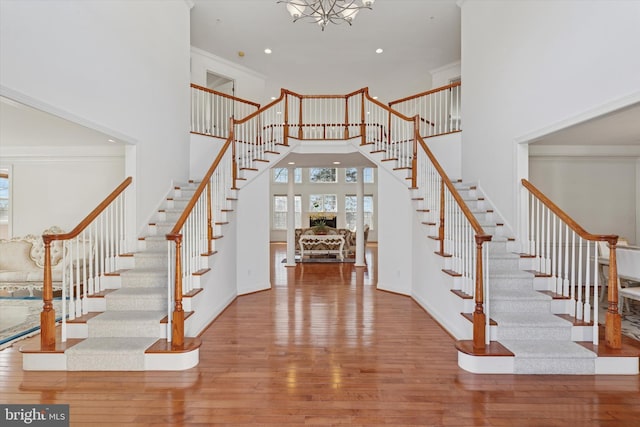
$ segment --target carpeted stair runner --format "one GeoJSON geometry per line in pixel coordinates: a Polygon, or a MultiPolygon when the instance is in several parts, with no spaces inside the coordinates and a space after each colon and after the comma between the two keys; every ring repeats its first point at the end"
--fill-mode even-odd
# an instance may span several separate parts
{"type": "MultiPolygon", "coordinates": [[[[519,268],[520,256],[509,252],[503,236],[494,234],[501,228],[492,226],[484,229],[495,237],[489,244],[489,272],[490,278],[489,303],[491,319],[497,322],[497,340],[514,354],[514,372],[518,374],[594,374],[596,354],[573,341],[571,337],[572,323],[551,313],[551,297],[534,289],[534,275],[519,268]]],[[[475,193],[460,184],[459,189],[470,207],[475,210],[476,217],[483,223],[487,223],[486,215],[487,201],[477,202],[475,193]]]]}
{"type": "Polygon", "coordinates": [[[188,191],[182,190],[182,195],[170,199],[164,204],[172,204],[160,210],[154,226],[155,234],[143,237],[145,249],[134,254],[135,267],[120,273],[121,288],[105,295],[106,311],[88,320],[88,338],[66,350],[67,369],[75,371],[136,371],[145,369],[145,351],[162,336],[161,321],[167,314],[167,241],[164,234],[172,229],[179,214],[188,201],[188,191]]]}

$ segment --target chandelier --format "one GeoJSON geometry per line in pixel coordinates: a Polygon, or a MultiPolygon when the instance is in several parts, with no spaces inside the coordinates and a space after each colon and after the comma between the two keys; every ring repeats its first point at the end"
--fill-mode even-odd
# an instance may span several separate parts
{"type": "Polygon", "coordinates": [[[288,11],[293,18],[293,22],[304,18],[319,24],[323,31],[328,23],[340,24],[346,21],[350,26],[359,10],[364,8],[371,9],[375,0],[278,0],[278,3],[285,3],[288,11]]]}

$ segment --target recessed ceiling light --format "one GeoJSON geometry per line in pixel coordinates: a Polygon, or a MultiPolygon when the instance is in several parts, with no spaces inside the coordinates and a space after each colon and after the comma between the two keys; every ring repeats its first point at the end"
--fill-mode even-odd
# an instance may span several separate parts
{"type": "Polygon", "coordinates": [[[115,143],[116,141],[112,139],[108,139],[107,141],[111,143],[115,143]]]}
{"type": "Polygon", "coordinates": [[[274,96],[273,96],[269,99],[274,100],[278,98],[274,96]]]}
{"type": "Polygon", "coordinates": [[[266,48],[264,51],[265,54],[271,54],[272,52],[273,51],[269,48],[266,48]]]}
{"type": "Polygon", "coordinates": [[[338,161],[334,161],[333,163],[334,165],[338,165],[342,162],[338,161]]]}
{"type": "Polygon", "coordinates": [[[374,97],[372,98],[377,100],[378,98],[378,96],[372,96],[374,97]]]}
{"type": "Polygon", "coordinates": [[[377,48],[375,52],[378,54],[382,53],[383,51],[383,49],[381,48],[377,48]]]}
{"type": "Polygon", "coordinates": [[[276,114],[282,114],[282,112],[281,111],[277,111],[276,114]]]}
{"type": "Polygon", "coordinates": [[[288,162],[289,165],[295,165],[295,162],[291,161],[292,162],[288,162]]]}

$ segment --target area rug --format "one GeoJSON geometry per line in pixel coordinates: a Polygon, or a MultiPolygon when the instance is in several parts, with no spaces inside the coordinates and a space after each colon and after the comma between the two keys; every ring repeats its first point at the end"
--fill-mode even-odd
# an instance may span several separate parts
{"type": "MultiPolygon", "coordinates": [[[[43,303],[41,298],[0,298],[0,350],[10,346],[15,342],[38,333],[40,329],[40,314],[42,310],[43,303]]],[[[56,321],[60,320],[61,308],[61,299],[53,300],[54,307],[56,314],[56,321]]]]}
{"type": "MultiPolygon", "coordinates": [[[[640,302],[631,300],[629,302],[629,310],[625,308],[622,314],[621,328],[623,336],[624,335],[640,341],[640,302]]],[[[606,304],[605,302],[604,307],[600,306],[599,313],[599,324],[604,324],[604,320],[606,315],[606,304]]]]}
{"type": "MultiPolygon", "coordinates": [[[[298,263],[355,263],[355,258],[345,258],[342,260],[337,257],[329,255],[330,256],[320,256],[306,257],[301,260],[299,256],[295,256],[295,262],[298,263]]],[[[286,258],[282,260],[282,263],[286,263],[287,259],[286,258]]]]}

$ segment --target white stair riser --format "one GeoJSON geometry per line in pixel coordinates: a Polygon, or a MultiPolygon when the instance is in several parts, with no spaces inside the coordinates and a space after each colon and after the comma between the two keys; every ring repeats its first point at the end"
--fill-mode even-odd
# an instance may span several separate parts
{"type": "Polygon", "coordinates": [[[528,290],[532,289],[532,279],[528,278],[508,277],[490,277],[491,288],[493,291],[498,290],[518,289],[519,290],[528,290]]]}
{"type": "Polygon", "coordinates": [[[587,375],[595,373],[595,359],[572,359],[544,358],[520,359],[516,356],[514,363],[514,369],[517,374],[562,374],[587,375]]]}
{"type": "Polygon", "coordinates": [[[165,297],[160,297],[130,298],[120,298],[108,295],[106,299],[106,303],[105,310],[122,311],[131,311],[135,310],[144,311],[151,311],[166,310],[167,301],[165,297]]]}
{"type": "Polygon", "coordinates": [[[571,327],[511,327],[498,324],[498,340],[516,340],[520,339],[533,340],[571,340],[571,327]]]}
{"type": "Polygon", "coordinates": [[[549,301],[532,300],[499,300],[491,299],[491,309],[493,313],[550,313],[550,305],[549,301]]]}

